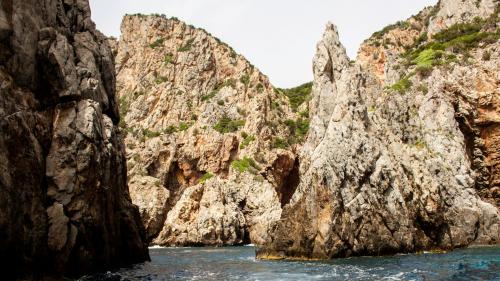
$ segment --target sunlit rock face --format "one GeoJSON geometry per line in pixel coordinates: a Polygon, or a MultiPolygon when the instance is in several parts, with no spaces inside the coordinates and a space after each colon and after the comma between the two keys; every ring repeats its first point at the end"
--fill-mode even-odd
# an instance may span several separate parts
{"type": "Polygon", "coordinates": [[[273,88],[267,77],[234,50],[205,31],[188,25],[176,19],[158,15],[129,15],[124,17],[121,28],[122,34],[118,41],[112,40],[116,56],[117,86],[123,118],[121,125],[126,134],[128,174],[132,200],[138,205],[151,243],[161,245],[234,245],[246,243],[262,244],[267,238],[268,226],[280,217],[282,205],[287,203],[297,184],[298,162],[295,154],[307,130],[307,112],[302,112],[302,116],[292,110],[287,97],[273,88]],[[294,130],[301,124],[300,134],[294,130]]]}
{"type": "Polygon", "coordinates": [[[115,80],[113,56],[104,36],[96,30],[91,18],[88,2],[68,0],[16,1],[7,0],[0,3],[0,258],[3,278],[11,279],[21,277],[31,279],[65,275],[74,276],[148,260],[144,231],[137,207],[132,204],[127,188],[125,151],[121,134],[118,128],[119,116],[115,93],[115,80]]]}
{"type": "Polygon", "coordinates": [[[467,9],[474,1],[442,1],[437,6],[375,34],[362,45],[356,62],[350,62],[339,40],[335,25],[328,24],[313,62],[314,75],[313,98],[310,103],[311,128],[300,157],[300,182],[289,204],[284,207],[280,219],[270,227],[269,240],[257,252],[258,258],[331,258],[358,255],[377,255],[433,249],[449,249],[475,244],[497,244],[500,238],[498,147],[500,142],[498,72],[500,60],[498,38],[495,34],[498,23],[498,8],[483,0],[478,9],[467,9]],[[435,22],[445,15],[453,15],[454,20],[437,26],[435,22]],[[468,24],[474,15],[483,18],[468,24]],[[455,28],[457,23],[468,23],[466,27],[455,28]],[[455,16],[465,12],[469,16],[455,16]]]}

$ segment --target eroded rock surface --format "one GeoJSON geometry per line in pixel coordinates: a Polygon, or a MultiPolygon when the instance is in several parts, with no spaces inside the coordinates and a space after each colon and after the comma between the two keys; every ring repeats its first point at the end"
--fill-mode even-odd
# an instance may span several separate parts
{"type": "Polygon", "coordinates": [[[498,0],[477,0],[473,1],[469,0],[462,1],[446,0],[440,0],[435,8],[429,23],[428,30],[429,35],[433,35],[440,31],[458,23],[469,22],[473,20],[477,17],[482,18],[486,18],[499,6],[498,0]]]}
{"type": "Polygon", "coordinates": [[[314,60],[314,80],[310,132],[300,158],[300,183],[289,204],[283,208],[281,218],[270,227],[269,240],[257,252],[259,258],[331,258],[358,255],[378,255],[438,248],[449,249],[474,244],[494,244],[500,242],[500,216],[498,208],[498,100],[499,70],[498,9],[484,1],[475,16],[482,16],[483,20],[475,21],[474,25],[457,33],[446,30],[454,24],[467,22],[470,16],[463,16],[443,26],[438,37],[431,37],[436,20],[435,15],[458,14],[475,1],[443,1],[435,8],[428,9],[406,22],[401,22],[373,36],[361,48],[357,63],[350,63],[339,41],[336,29],[332,24],[328,25],[314,60]]]}
{"type": "Polygon", "coordinates": [[[281,215],[281,204],[288,200],[296,185],[293,179],[297,174],[295,153],[307,131],[308,121],[290,108],[287,97],[275,90],[263,74],[228,46],[206,32],[188,25],[174,18],[168,20],[165,16],[128,15],[122,21],[122,37],[115,43],[117,79],[123,121],[122,128],[128,133],[126,138],[129,182],[133,202],[139,206],[149,240],[158,245],[230,245],[246,243],[263,243],[267,237],[267,226],[281,215]],[[295,132],[297,123],[301,124],[300,132],[295,132]]]}
{"type": "Polygon", "coordinates": [[[72,276],[148,260],[147,246],[138,210],[132,203],[127,189],[124,145],[118,127],[119,117],[115,94],[115,81],[113,56],[104,36],[96,30],[91,18],[87,0],[43,1],[7,1],[0,2],[0,239],[0,260],[3,277],[9,279],[18,277],[37,278],[48,275],[59,276],[64,274],[72,276]]]}

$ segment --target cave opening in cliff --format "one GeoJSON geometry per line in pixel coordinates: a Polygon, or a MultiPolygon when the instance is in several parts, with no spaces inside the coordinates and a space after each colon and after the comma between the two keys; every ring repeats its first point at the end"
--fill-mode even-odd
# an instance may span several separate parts
{"type": "MultiPolygon", "coordinates": [[[[245,245],[250,244],[252,243],[250,237],[250,232],[248,228],[248,225],[245,225],[242,240],[242,244],[245,245]]],[[[240,210],[244,213],[245,219],[248,213],[249,213],[247,209],[246,210],[247,201],[248,200],[244,199],[242,201],[238,203],[238,206],[240,210]]]]}
{"type": "Polygon", "coordinates": [[[296,190],[297,187],[300,181],[299,173],[300,163],[298,157],[295,160],[292,170],[289,173],[285,178],[281,187],[279,190],[280,199],[281,207],[283,207],[290,202],[291,199],[296,190]]]}
{"type": "MultiPolygon", "coordinates": [[[[475,146],[474,144],[475,136],[474,132],[470,126],[470,124],[471,120],[466,117],[462,116],[456,116],[455,118],[464,137],[465,146],[466,154],[470,162],[470,163],[474,163],[474,153],[473,153],[475,146]]],[[[455,112],[458,112],[458,109],[455,105],[455,112]]]]}

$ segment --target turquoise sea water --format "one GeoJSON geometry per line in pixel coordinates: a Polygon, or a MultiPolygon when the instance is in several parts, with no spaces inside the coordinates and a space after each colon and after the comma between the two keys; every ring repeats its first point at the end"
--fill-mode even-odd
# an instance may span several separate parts
{"type": "MultiPolygon", "coordinates": [[[[323,261],[267,261],[255,260],[255,247],[248,246],[244,247],[206,248],[151,248],[150,253],[152,261],[112,273],[108,273],[109,280],[282,280],[427,280],[500,280],[500,246],[481,247],[456,250],[452,252],[441,254],[433,254],[429,253],[421,254],[400,255],[385,257],[361,257],[323,261]]],[[[97,280],[88,278],[84,280],[97,280]]]]}

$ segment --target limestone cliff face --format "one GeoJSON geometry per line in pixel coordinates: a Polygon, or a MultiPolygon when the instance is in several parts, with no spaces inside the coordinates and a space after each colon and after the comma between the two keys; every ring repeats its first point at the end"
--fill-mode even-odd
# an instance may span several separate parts
{"type": "Polygon", "coordinates": [[[457,15],[473,1],[441,1],[438,6],[376,34],[361,47],[357,62],[350,63],[341,44],[335,27],[329,24],[318,46],[314,62],[314,80],[310,132],[300,158],[300,182],[289,204],[284,208],[280,219],[270,227],[270,239],[256,254],[261,258],[330,258],[357,255],[377,255],[437,248],[446,249],[465,246],[474,243],[498,243],[500,239],[500,216],[498,207],[498,152],[499,76],[498,8],[482,0],[479,12],[473,14],[484,18],[467,24],[468,16],[454,16],[461,19],[440,26],[439,32],[435,26],[440,16],[447,14],[457,15]]]}
{"type": "Polygon", "coordinates": [[[432,18],[429,19],[428,31],[429,35],[433,35],[444,29],[448,28],[453,25],[458,23],[469,22],[473,20],[477,17],[482,18],[488,18],[491,14],[499,6],[498,0],[479,0],[473,1],[467,0],[463,1],[445,0],[440,0],[436,6],[432,14],[432,18]]]}
{"type": "MultiPolygon", "coordinates": [[[[500,135],[498,119],[499,110],[498,79],[495,69],[498,63],[495,56],[498,46],[492,42],[498,41],[498,35],[488,38],[476,46],[468,46],[486,33],[494,33],[498,25],[498,4],[493,1],[464,1],[460,4],[455,1],[443,1],[434,7],[429,7],[406,21],[392,25],[379,32],[364,42],[359,50],[357,62],[374,76],[383,87],[390,87],[412,71],[401,72],[407,66],[409,61],[413,60],[422,47],[440,40],[432,40],[432,36],[453,26],[472,31],[478,28],[479,32],[462,36],[465,41],[455,38],[456,44],[444,43],[449,45],[446,59],[434,58],[434,56],[441,56],[440,50],[433,52],[426,51],[437,64],[444,64],[448,67],[437,68],[442,71],[439,75],[446,83],[441,90],[454,106],[455,118],[465,138],[467,154],[475,171],[475,187],[483,199],[500,207],[500,166],[498,140],[500,135]],[[486,22],[474,23],[476,17],[486,18],[486,22]]],[[[418,74],[416,84],[420,83],[421,88],[429,83],[426,80],[432,70],[427,66],[429,59],[423,61],[414,69],[418,74]]]]}
{"type": "Polygon", "coordinates": [[[148,256],[144,233],[137,208],[131,202],[126,183],[125,149],[118,128],[119,116],[115,93],[115,81],[113,57],[105,37],[97,31],[90,17],[90,10],[87,0],[45,1],[7,1],[0,2],[0,217],[0,260],[3,277],[9,279],[19,277],[37,278],[46,275],[58,276],[64,274],[72,276],[146,260],[148,256]]]}
{"type": "Polygon", "coordinates": [[[226,45],[203,30],[192,27],[174,18],[169,20],[164,16],[129,15],[123,19],[121,39],[116,43],[116,58],[117,84],[124,121],[121,126],[127,133],[126,141],[130,189],[133,202],[139,206],[149,240],[159,245],[229,245],[253,242],[259,244],[267,239],[267,226],[280,217],[282,205],[287,202],[295,187],[298,167],[294,154],[309,123],[291,110],[286,97],[273,89],[266,76],[226,45]]]}

